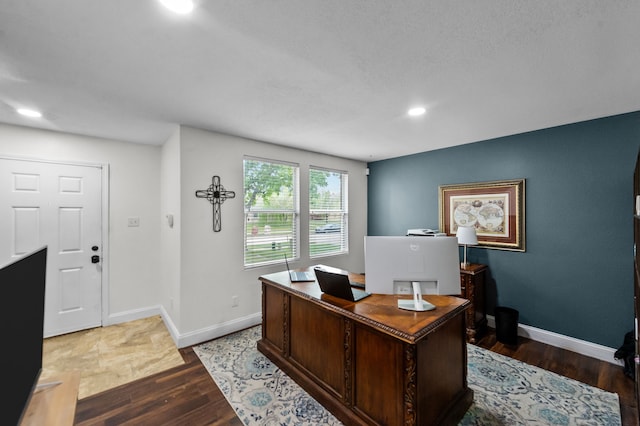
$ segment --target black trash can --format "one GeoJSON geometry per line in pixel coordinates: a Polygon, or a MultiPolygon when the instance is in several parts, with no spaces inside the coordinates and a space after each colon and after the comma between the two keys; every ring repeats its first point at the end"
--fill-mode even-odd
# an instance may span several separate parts
{"type": "Polygon", "coordinates": [[[513,308],[505,307],[495,307],[496,338],[499,342],[510,345],[517,345],[518,341],[518,336],[517,332],[518,328],[519,312],[513,308]]]}

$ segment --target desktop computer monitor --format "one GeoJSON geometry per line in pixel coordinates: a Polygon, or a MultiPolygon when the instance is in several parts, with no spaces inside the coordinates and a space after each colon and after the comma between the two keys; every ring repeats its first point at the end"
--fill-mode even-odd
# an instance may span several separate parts
{"type": "Polygon", "coordinates": [[[420,236],[365,236],[365,288],[367,292],[382,294],[413,294],[413,282],[420,282],[421,294],[454,295],[461,295],[459,253],[457,238],[445,236],[424,237],[420,236]]]}

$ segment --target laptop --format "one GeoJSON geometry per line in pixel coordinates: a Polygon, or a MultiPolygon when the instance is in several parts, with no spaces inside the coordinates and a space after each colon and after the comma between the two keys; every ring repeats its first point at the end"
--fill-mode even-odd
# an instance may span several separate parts
{"type": "Polygon", "coordinates": [[[292,282],[302,282],[315,281],[316,279],[314,273],[310,272],[301,272],[291,271],[288,264],[288,260],[286,254],[284,254],[285,261],[288,273],[289,273],[291,283],[292,282]]]}
{"type": "Polygon", "coordinates": [[[348,275],[339,273],[330,272],[315,266],[314,272],[321,290],[325,293],[336,297],[355,302],[371,295],[372,294],[362,290],[352,288],[348,275]]]}

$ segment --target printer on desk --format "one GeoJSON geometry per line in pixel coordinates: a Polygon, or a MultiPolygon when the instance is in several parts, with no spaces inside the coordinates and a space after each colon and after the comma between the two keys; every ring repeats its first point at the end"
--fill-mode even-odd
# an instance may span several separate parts
{"type": "Polygon", "coordinates": [[[446,234],[442,233],[437,230],[429,229],[408,229],[406,235],[409,236],[446,236],[446,234]]]}

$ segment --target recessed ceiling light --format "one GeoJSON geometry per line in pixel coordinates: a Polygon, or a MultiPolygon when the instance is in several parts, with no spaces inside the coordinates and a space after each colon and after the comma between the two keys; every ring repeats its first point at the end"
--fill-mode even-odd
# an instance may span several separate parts
{"type": "Polygon", "coordinates": [[[415,107],[408,110],[408,115],[413,116],[419,116],[425,114],[426,110],[426,108],[422,107],[415,107]]]}
{"type": "Polygon", "coordinates": [[[42,113],[36,110],[24,108],[18,108],[16,111],[21,115],[33,118],[38,118],[42,117],[42,113]]]}
{"type": "Polygon", "coordinates": [[[193,9],[194,5],[192,0],[159,0],[165,7],[174,12],[180,14],[186,14],[190,13],[193,9]]]}

